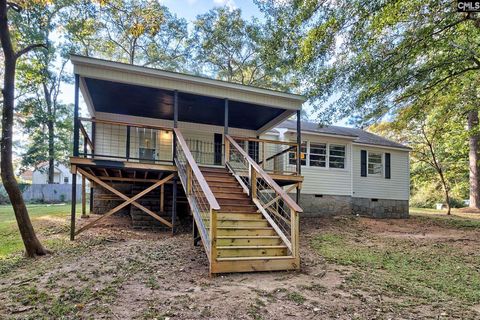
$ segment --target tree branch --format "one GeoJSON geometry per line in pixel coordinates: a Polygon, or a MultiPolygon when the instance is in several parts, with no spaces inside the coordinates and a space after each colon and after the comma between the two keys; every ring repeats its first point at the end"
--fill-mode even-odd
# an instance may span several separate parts
{"type": "Polygon", "coordinates": [[[33,44],[26,47],[18,51],[15,55],[16,58],[18,59],[18,58],[32,50],[39,48],[41,48],[48,49],[46,44],[42,44],[44,43],[40,44],[33,44]]]}

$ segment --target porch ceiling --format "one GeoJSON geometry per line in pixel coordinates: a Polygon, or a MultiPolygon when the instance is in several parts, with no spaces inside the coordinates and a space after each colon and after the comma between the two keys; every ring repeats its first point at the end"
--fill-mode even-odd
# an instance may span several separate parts
{"type": "MultiPolygon", "coordinates": [[[[161,119],[173,120],[173,91],[122,83],[88,78],[84,79],[95,111],[161,119]]],[[[178,92],[178,121],[224,126],[224,99],[187,93],[178,92]]],[[[249,103],[229,100],[229,127],[257,130],[281,115],[288,110],[249,103]]],[[[288,112],[292,115],[295,111],[288,112]]]]}

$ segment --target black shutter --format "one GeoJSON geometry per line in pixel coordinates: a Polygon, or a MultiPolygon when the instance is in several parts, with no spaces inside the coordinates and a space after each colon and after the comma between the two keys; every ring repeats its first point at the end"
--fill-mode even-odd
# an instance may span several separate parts
{"type": "Polygon", "coordinates": [[[361,175],[362,177],[366,177],[367,175],[367,151],[365,150],[361,150],[361,175]]]}
{"type": "Polygon", "coordinates": [[[391,154],[389,153],[385,153],[385,177],[386,179],[390,179],[391,177],[391,154]]]}

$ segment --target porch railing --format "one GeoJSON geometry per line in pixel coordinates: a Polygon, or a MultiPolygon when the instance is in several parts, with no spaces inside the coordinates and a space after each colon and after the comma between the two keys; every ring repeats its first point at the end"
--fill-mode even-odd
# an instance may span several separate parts
{"type": "Polygon", "coordinates": [[[279,235],[291,253],[292,257],[298,257],[299,239],[298,231],[299,225],[299,213],[303,212],[299,206],[261,167],[237,142],[238,141],[226,134],[225,139],[225,162],[228,169],[232,172],[256,205],[259,210],[279,235]]]}
{"type": "Polygon", "coordinates": [[[167,163],[172,164],[173,160],[173,129],[159,126],[144,125],[102,120],[91,118],[78,118],[78,124],[80,133],[77,154],[79,157],[115,160],[122,160],[134,162],[151,163],[167,163]]]}
{"type": "Polygon", "coordinates": [[[217,213],[220,209],[219,205],[197,164],[182,134],[178,128],[174,129],[175,141],[175,155],[174,160],[177,167],[177,171],[184,189],[202,240],[204,247],[211,262],[217,256],[216,251],[217,213]]]}
{"type": "Polygon", "coordinates": [[[296,163],[298,144],[294,142],[283,141],[240,137],[232,137],[243,150],[246,151],[249,156],[258,163],[263,170],[271,174],[288,175],[298,175],[296,163]]]}

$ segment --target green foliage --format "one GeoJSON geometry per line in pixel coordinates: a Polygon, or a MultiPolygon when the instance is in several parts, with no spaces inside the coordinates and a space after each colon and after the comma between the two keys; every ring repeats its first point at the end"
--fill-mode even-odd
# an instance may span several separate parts
{"type": "Polygon", "coordinates": [[[225,7],[219,7],[197,17],[194,23],[194,29],[190,42],[194,52],[194,58],[198,66],[195,71],[220,79],[248,85],[289,90],[292,85],[279,69],[270,64],[266,45],[269,35],[263,24],[253,17],[249,21],[242,19],[240,9],[232,9],[225,7]]]}

